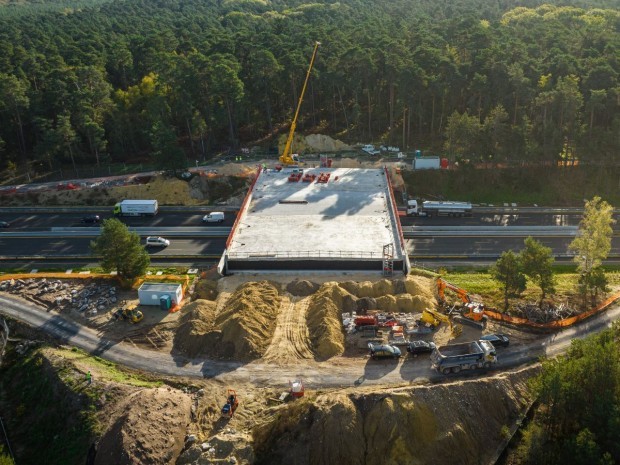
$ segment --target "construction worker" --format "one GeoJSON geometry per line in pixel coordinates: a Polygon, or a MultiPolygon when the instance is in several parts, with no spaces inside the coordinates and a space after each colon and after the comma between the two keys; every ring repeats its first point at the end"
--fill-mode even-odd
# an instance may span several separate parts
{"type": "Polygon", "coordinates": [[[92,375],[90,371],[88,371],[86,375],[87,384],[90,385],[92,382],[92,375]]]}

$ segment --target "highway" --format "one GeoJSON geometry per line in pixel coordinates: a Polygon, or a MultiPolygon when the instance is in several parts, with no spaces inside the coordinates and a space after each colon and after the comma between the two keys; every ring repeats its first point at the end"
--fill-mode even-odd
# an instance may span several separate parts
{"type": "MultiPolygon", "coordinates": [[[[507,249],[520,250],[525,237],[532,235],[551,248],[558,259],[568,258],[568,246],[574,235],[582,215],[575,213],[545,213],[541,211],[532,212],[526,210],[507,213],[489,212],[476,213],[471,217],[460,218],[444,217],[422,218],[401,217],[409,254],[413,260],[493,260],[507,249]]],[[[103,219],[112,217],[109,206],[55,209],[22,209],[0,208],[0,221],[8,221],[11,227],[0,230],[0,256],[5,266],[12,266],[17,263],[67,263],[73,260],[77,263],[95,263],[89,252],[90,241],[95,237],[97,229],[79,222],[85,214],[98,213],[103,219]]],[[[156,217],[120,219],[131,228],[136,228],[141,236],[157,234],[168,238],[173,243],[166,249],[150,249],[152,261],[158,263],[197,264],[212,263],[222,254],[228,233],[234,222],[236,212],[226,211],[226,222],[218,224],[201,223],[202,215],[217,208],[197,207],[164,207],[156,217]]],[[[620,231],[616,229],[618,236],[613,238],[611,258],[620,258],[620,231]]]]}

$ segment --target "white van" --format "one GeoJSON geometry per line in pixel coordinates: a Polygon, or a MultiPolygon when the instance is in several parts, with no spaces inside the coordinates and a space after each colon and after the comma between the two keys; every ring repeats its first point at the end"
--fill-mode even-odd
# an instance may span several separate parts
{"type": "Polygon", "coordinates": [[[162,237],[158,237],[150,236],[146,238],[146,246],[149,247],[151,246],[156,247],[166,247],[170,245],[170,241],[169,240],[162,237]]]}
{"type": "Polygon", "coordinates": [[[203,217],[202,221],[206,223],[216,222],[220,223],[224,221],[225,219],[224,212],[211,212],[203,217]]]}

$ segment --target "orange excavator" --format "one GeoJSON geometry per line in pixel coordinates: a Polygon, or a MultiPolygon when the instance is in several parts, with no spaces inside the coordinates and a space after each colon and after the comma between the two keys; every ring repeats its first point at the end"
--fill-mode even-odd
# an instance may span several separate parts
{"type": "Polygon", "coordinates": [[[280,155],[279,160],[282,165],[287,166],[299,164],[299,160],[296,154],[292,154],[292,146],[294,135],[296,129],[297,121],[307,86],[310,75],[313,68],[316,56],[320,42],[316,42],[314,48],[309,67],[306,76],[302,90],[300,94],[298,104],[291,125],[289,133],[283,153],[280,155]]]}
{"type": "Polygon", "coordinates": [[[458,298],[462,301],[461,314],[454,317],[454,321],[469,325],[481,329],[485,328],[488,317],[486,317],[484,304],[473,301],[467,291],[456,286],[448,282],[441,278],[437,278],[437,287],[439,299],[441,303],[445,304],[445,289],[448,289],[457,294],[458,298]]]}

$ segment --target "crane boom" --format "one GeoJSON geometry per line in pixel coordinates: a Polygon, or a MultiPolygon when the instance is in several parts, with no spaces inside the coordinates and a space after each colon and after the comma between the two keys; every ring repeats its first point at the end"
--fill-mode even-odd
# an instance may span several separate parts
{"type": "Polygon", "coordinates": [[[299,99],[297,107],[292,121],[288,138],[283,152],[279,158],[280,162],[285,165],[290,165],[298,162],[291,154],[292,150],[292,144],[298,117],[303,99],[307,86],[308,81],[313,67],[318,48],[320,46],[320,42],[316,41],[313,52],[302,90],[299,99]]]}

